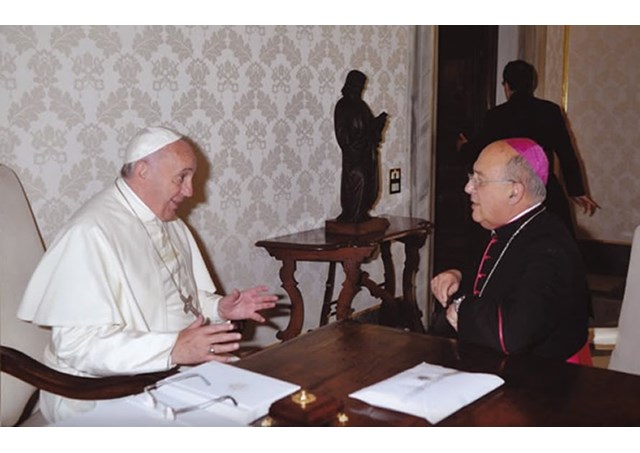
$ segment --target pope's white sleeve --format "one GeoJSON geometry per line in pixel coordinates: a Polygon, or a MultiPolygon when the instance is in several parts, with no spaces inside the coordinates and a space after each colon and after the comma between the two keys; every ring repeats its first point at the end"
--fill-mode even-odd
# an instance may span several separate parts
{"type": "Polygon", "coordinates": [[[199,291],[199,298],[202,308],[204,316],[209,318],[212,323],[217,323],[225,321],[219,316],[218,309],[219,301],[223,297],[217,294],[207,291],[199,291]]]}
{"type": "Polygon", "coordinates": [[[62,371],[70,371],[74,370],[83,374],[94,376],[102,376],[151,372],[166,370],[172,367],[170,355],[178,336],[178,332],[144,332],[125,330],[118,326],[85,326],[81,327],[52,327],[52,344],[53,356],[49,359],[57,363],[49,363],[62,371]]]}

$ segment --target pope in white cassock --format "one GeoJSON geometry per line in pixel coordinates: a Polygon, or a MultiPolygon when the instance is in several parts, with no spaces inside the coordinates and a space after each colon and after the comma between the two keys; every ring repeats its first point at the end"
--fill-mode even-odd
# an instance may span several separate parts
{"type": "MultiPolygon", "coordinates": [[[[192,179],[196,169],[196,156],[190,144],[170,129],[151,127],[140,132],[128,145],[120,177],[80,209],[59,233],[42,258],[31,279],[18,312],[18,318],[51,328],[51,340],[44,353],[44,361],[48,366],[69,374],[95,377],[166,370],[176,365],[191,365],[213,360],[228,361],[229,353],[239,349],[240,336],[228,320],[252,319],[260,323],[266,321],[258,312],[275,306],[276,296],[265,293],[267,287],[259,286],[243,291],[235,290],[227,296],[219,296],[192,235],[184,222],[177,217],[176,211],[182,201],[193,194],[192,179]]],[[[57,421],[93,407],[95,402],[74,400],[42,392],[40,409],[48,420],[57,421]]]]}

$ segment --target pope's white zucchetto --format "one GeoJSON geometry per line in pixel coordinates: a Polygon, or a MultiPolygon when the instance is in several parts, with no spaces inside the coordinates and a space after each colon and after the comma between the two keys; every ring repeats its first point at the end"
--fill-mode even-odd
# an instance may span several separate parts
{"type": "Polygon", "coordinates": [[[157,151],[166,146],[183,138],[182,136],[171,130],[163,127],[147,127],[142,130],[131,140],[126,149],[124,163],[126,164],[137,161],[157,151]]]}

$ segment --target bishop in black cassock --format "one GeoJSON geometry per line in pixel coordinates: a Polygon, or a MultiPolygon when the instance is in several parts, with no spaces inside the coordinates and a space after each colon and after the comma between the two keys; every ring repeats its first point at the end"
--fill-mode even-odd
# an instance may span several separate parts
{"type": "MultiPolygon", "coordinates": [[[[575,241],[563,223],[543,205],[548,168],[548,161],[541,147],[530,139],[510,139],[496,142],[484,148],[474,166],[465,190],[471,197],[473,219],[491,232],[491,238],[463,269],[452,269],[435,276],[432,282],[433,293],[446,309],[446,318],[459,339],[487,346],[507,354],[526,353],[578,363],[591,364],[587,341],[589,306],[585,269],[575,241]]],[[[435,327],[442,333],[443,322],[435,327]]]]}

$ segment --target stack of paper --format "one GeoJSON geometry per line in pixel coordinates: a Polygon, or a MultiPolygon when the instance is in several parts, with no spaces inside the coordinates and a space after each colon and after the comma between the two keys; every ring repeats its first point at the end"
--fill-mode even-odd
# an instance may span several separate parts
{"type": "Polygon", "coordinates": [[[114,400],[98,401],[95,410],[58,422],[53,426],[241,426],[245,426],[266,415],[272,403],[299,390],[300,386],[218,362],[210,362],[198,366],[189,368],[156,384],[153,394],[159,404],[154,404],[148,392],[114,400]],[[206,408],[181,412],[180,409],[209,402],[214,399],[225,395],[231,396],[237,403],[237,407],[229,399],[210,405],[205,404],[206,408]],[[176,417],[167,417],[166,407],[178,412],[176,417]]]}
{"type": "Polygon", "coordinates": [[[60,421],[51,425],[55,427],[230,427],[245,426],[247,425],[207,411],[199,411],[186,413],[173,420],[164,418],[162,412],[151,409],[145,402],[145,394],[110,400],[104,400],[98,401],[96,406],[93,410],[60,421]]]}
{"type": "Polygon", "coordinates": [[[505,383],[502,378],[491,374],[465,372],[422,362],[416,366],[378,383],[348,395],[372,405],[405,413],[424,418],[432,424],[436,424],[448,416],[505,383]]]}
{"type": "Polygon", "coordinates": [[[242,424],[249,424],[255,420],[266,415],[272,403],[300,389],[300,386],[260,374],[217,362],[209,362],[192,368],[185,372],[190,375],[198,375],[205,379],[197,378],[185,379],[181,377],[182,373],[168,378],[158,383],[158,388],[154,393],[160,401],[174,408],[178,408],[201,403],[224,396],[232,397],[237,403],[237,407],[230,399],[208,406],[205,411],[224,417],[242,424]]]}

